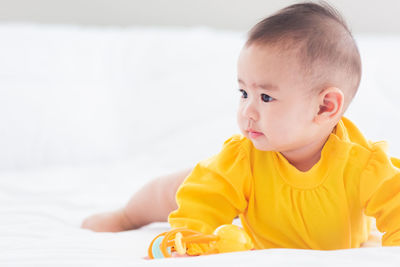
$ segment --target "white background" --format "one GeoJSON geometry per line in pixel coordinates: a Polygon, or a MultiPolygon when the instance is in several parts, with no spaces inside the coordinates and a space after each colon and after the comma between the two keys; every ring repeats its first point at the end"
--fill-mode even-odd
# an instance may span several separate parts
{"type": "MultiPolygon", "coordinates": [[[[107,25],[126,26],[139,25],[162,26],[208,26],[216,28],[246,31],[259,20],[283,7],[300,1],[285,0],[153,0],[0,0],[0,21],[21,21],[47,23],[93,25],[107,25]]],[[[400,9],[400,1],[394,0],[382,0],[378,1],[370,0],[331,0],[327,2],[335,6],[343,14],[355,33],[400,33],[400,21],[397,16],[400,9]]]]}

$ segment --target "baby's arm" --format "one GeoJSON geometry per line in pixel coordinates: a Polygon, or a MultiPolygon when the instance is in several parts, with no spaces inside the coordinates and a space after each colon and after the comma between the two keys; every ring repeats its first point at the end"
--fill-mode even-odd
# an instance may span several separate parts
{"type": "Polygon", "coordinates": [[[181,171],[157,178],[148,183],[132,196],[128,203],[123,208],[113,211],[92,215],[84,220],[81,227],[99,232],[115,232],[139,228],[152,222],[163,221],[167,221],[168,214],[177,208],[175,197],[177,189],[182,183],[184,179],[188,176],[192,169],[188,169],[181,171]]]}
{"type": "Polygon", "coordinates": [[[395,158],[390,158],[385,151],[385,143],[378,142],[371,145],[372,154],[369,156],[369,160],[360,177],[360,191],[359,195],[361,202],[362,208],[367,216],[372,216],[376,218],[376,225],[378,230],[385,235],[382,236],[382,246],[400,246],[400,160],[395,158]]]}

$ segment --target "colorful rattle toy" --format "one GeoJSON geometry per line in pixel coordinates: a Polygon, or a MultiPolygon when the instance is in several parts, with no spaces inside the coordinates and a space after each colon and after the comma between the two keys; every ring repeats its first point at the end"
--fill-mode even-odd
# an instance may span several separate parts
{"type": "Polygon", "coordinates": [[[200,252],[195,255],[204,255],[229,252],[243,251],[250,250],[254,248],[252,241],[248,234],[241,228],[235,225],[229,224],[218,227],[213,234],[204,234],[200,232],[184,228],[178,228],[162,233],[154,238],[148,249],[148,255],[150,259],[169,257],[175,252],[180,255],[186,254],[188,245],[193,244],[208,244],[208,249],[204,252],[200,252]]]}

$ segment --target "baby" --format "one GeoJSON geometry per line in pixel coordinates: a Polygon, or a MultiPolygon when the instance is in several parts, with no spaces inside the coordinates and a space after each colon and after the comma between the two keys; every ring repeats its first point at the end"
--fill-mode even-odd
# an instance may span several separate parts
{"type": "Polygon", "coordinates": [[[361,76],[361,61],[357,46],[344,21],[334,9],[326,4],[302,3],[289,6],[256,24],[250,31],[238,60],[238,83],[241,96],[236,120],[243,135],[234,135],[225,142],[220,153],[197,164],[193,170],[187,170],[154,180],[136,193],[122,210],[91,216],[84,221],[82,227],[98,231],[119,231],[137,228],[154,221],[164,221],[167,217],[172,228],[184,227],[211,234],[219,225],[231,223],[236,216],[240,217],[242,225],[253,241],[256,248],[292,248],[328,250],[360,247],[367,239],[370,227],[369,215],[375,217],[378,230],[383,231],[382,246],[400,246],[400,183],[399,160],[387,156],[383,143],[368,142],[354,124],[343,115],[357,91],[361,76]]]}

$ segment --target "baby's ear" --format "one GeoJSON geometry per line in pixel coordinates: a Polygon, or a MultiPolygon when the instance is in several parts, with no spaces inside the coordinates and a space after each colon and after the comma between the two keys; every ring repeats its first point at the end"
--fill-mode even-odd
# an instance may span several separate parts
{"type": "Polygon", "coordinates": [[[342,114],[344,100],[344,96],[343,92],[339,88],[333,87],[328,87],[321,92],[318,97],[318,102],[319,106],[318,113],[315,117],[315,121],[320,123],[326,121],[339,120],[342,114]]]}

